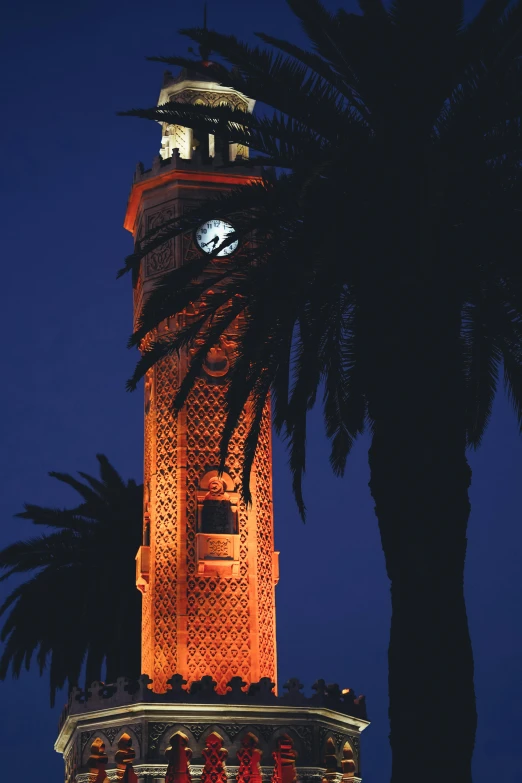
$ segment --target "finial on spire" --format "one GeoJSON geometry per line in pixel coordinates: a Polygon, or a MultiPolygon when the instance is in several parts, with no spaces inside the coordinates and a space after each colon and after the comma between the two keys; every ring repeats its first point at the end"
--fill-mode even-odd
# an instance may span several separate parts
{"type": "MultiPolygon", "coordinates": [[[[205,40],[206,36],[204,36],[203,40],[199,47],[199,51],[203,65],[206,66],[209,64],[209,57],[211,50],[208,44],[205,40]]],[[[208,33],[207,22],[207,3],[205,0],[203,8],[203,29],[204,33],[208,33]]]]}

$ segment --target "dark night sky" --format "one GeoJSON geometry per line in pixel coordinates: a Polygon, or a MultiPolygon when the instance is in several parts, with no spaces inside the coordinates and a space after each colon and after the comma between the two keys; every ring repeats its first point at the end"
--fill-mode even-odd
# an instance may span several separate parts
{"type": "MultiPolygon", "coordinates": [[[[0,26],[2,67],[1,194],[3,296],[2,473],[0,547],[33,532],[28,524],[12,518],[25,501],[56,506],[74,499],[46,474],[50,470],[96,470],[95,453],[104,451],[126,477],[142,478],[142,396],[126,394],[124,385],[136,357],[124,348],[131,325],[130,280],[115,281],[115,273],[132,242],[121,224],[135,164],[141,158],[148,167],[159,146],[159,127],[149,122],[115,116],[116,110],[156,103],[163,66],[145,62],[144,55],[185,53],[188,45],[176,29],[200,23],[202,3],[79,0],[75,2],[26,0],[5,6],[0,26]]],[[[295,674],[309,687],[318,676],[366,694],[373,723],[363,737],[365,783],[384,783],[388,778],[386,651],[389,620],[388,588],[376,523],[367,486],[366,439],[357,444],[344,481],[331,476],[319,413],[312,415],[306,493],[310,517],[303,527],[292,500],[284,446],[275,442],[274,473],[277,548],[281,550],[281,580],[277,589],[280,683],[295,674]]],[[[474,473],[467,578],[468,607],[475,652],[479,718],[474,783],[520,781],[522,762],[519,739],[522,728],[522,627],[520,620],[522,581],[519,570],[522,529],[520,525],[522,445],[508,402],[500,395],[482,450],[470,456],[474,473]]],[[[62,760],[53,750],[58,709],[49,710],[46,679],[31,673],[0,685],[0,729],[3,779],[20,781],[62,779],[62,760]]],[[[254,29],[294,38],[302,35],[282,0],[210,0],[210,25],[248,39],[254,29]]],[[[459,732],[459,713],[447,692],[447,731],[459,732]]],[[[111,623],[110,595],[105,606],[92,607],[92,622],[111,623]]],[[[434,748],[434,763],[444,769],[444,748],[434,748]]],[[[476,0],[467,6],[471,13],[479,4],[476,0]]]]}

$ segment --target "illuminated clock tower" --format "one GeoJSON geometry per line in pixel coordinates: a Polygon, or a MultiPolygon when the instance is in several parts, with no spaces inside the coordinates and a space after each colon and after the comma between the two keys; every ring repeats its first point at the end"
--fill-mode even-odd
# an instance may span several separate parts
{"type": "MultiPolygon", "coordinates": [[[[249,685],[263,677],[276,678],[275,608],[274,588],[279,574],[273,540],[270,417],[267,411],[252,475],[252,505],[247,508],[238,493],[245,424],[241,422],[233,439],[225,472],[218,477],[219,447],[224,415],[229,358],[234,342],[233,329],[210,354],[183,410],[177,415],[172,410],[173,395],[187,369],[188,353],[165,360],[148,373],[145,383],[145,490],[144,545],[139,552],[137,582],[143,593],[142,670],[150,674],[155,692],[164,690],[171,675],[181,673],[189,685],[207,674],[216,680],[218,693],[225,693],[230,678],[240,676],[249,685]]],[[[198,136],[189,128],[163,125],[161,153],[150,172],[137,173],[124,225],[137,237],[190,210],[219,191],[245,184],[253,178],[252,171],[242,164],[249,150],[224,143],[208,134],[198,136]]],[[[173,100],[194,103],[228,104],[251,112],[253,103],[236,92],[183,72],[176,80],[166,73],[159,104],[173,100]]],[[[144,260],[135,288],[134,313],[138,318],[143,299],[164,272],[182,265],[184,260],[205,251],[190,234],[166,244],[144,260]]],[[[218,221],[203,230],[207,245],[214,237],[218,221]]],[[[166,330],[176,330],[179,320],[173,319],[163,325],[166,330]]]]}
{"type": "MultiPolygon", "coordinates": [[[[272,488],[271,418],[267,407],[251,478],[252,505],[246,506],[239,492],[243,443],[247,427],[248,409],[233,435],[224,473],[218,473],[220,439],[225,415],[225,396],[235,341],[233,326],[208,356],[183,409],[175,413],[172,401],[190,362],[190,349],[161,361],[145,376],[145,420],[143,540],[136,559],[136,583],[143,596],[142,649],[142,676],[137,682],[95,683],[85,691],[75,688],[63,713],[56,749],[65,756],[66,783],[150,780],[171,783],[226,783],[231,776],[239,783],[317,783],[358,781],[360,766],[359,734],[367,725],[364,698],[318,679],[313,697],[305,697],[298,679],[290,679],[278,695],[275,622],[275,587],[279,576],[278,553],[274,551],[272,488]]],[[[137,166],[124,224],[136,240],[216,194],[252,181],[261,174],[245,164],[249,149],[188,128],[163,124],[161,149],[150,170],[137,166]]],[[[197,232],[174,238],[147,255],[134,282],[134,319],[138,319],[144,299],[161,276],[202,252],[227,231],[227,225],[211,220],[197,232]]],[[[177,78],[166,72],[158,104],[171,101],[231,106],[252,112],[253,100],[201,76],[183,70],[177,78]]],[[[160,330],[174,332],[195,313],[167,318],[160,330]]]]}

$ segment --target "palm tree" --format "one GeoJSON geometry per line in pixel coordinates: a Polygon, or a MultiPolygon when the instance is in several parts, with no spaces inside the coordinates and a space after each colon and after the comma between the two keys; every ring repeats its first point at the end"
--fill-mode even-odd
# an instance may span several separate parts
{"type": "Polygon", "coordinates": [[[295,494],[302,513],[301,477],[305,468],[306,414],[321,393],[333,470],[342,475],[350,448],[365,426],[371,431],[370,481],[391,588],[392,614],[389,654],[389,684],[393,783],[431,783],[441,776],[452,783],[469,783],[476,725],[473,662],[463,590],[471,474],[465,450],[479,445],[489,419],[501,369],[518,418],[522,425],[521,118],[522,3],[488,0],[470,23],[463,22],[463,3],[456,0],[426,3],[394,0],[387,9],[380,0],[359,0],[361,14],[329,13],[318,0],[286,0],[309,38],[309,49],[260,33],[259,38],[272,49],[245,45],[232,36],[200,29],[180,31],[228,64],[175,57],[152,58],[205,74],[260,101],[274,112],[254,117],[233,109],[171,103],[126,114],[188,126],[255,149],[252,165],[276,167],[277,176],[266,169],[258,182],[220,197],[142,238],[125,265],[137,274],[141,260],[152,248],[212,217],[225,217],[236,229],[213,253],[166,274],[147,300],[131,344],[145,347],[129,387],[133,388],[149,367],[197,337],[197,350],[174,403],[180,409],[209,349],[236,318],[240,325],[236,359],[230,377],[221,457],[247,400],[252,409],[243,480],[245,497],[263,408],[271,393],[276,426],[288,439],[295,494]],[[153,337],[163,319],[191,308],[195,314],[179,332],[153,337]],[[224,246],[254,233],[257,245],[245,244],[243,253],[216,257],[224,246]]]}
{"type": "Polygon", "coordinates": [[[86,683],[102,679],[102,668],[105,662],[107,681],[113,681],[119,676],[138,677],[140,672],[141,601],[135,586],[134,558],[141,541],[143,487],[131,479],[125,483],[105,455],[98,455],[100,479],[80,472],[83,482],[66,473],[50,472],[51,476],[73,488],[83,499],[75,508],[56,509],[26,503],[25,510],[17,516],[56,531],[11,544],[0,552],[0,568],[4,570],[1,580],[17,574],[29,574],[28,578],[13,590],[0,608],[0,615],[9,611],[0,634],[5,646],[0,662],[0,679],[5,679],[11,669],[13,676],[18,677],[23,667],[29,669],[34,657],[42,674],[49,661],[51,705],[58,690],[68,683],[69,688],[78,683],[84,664],[86,683]]]}

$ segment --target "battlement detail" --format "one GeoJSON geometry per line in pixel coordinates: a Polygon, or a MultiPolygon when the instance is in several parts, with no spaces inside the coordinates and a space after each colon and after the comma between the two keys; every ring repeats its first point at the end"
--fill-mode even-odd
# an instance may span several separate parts
{"type": "Polygon", "coordinates": [[[287,692],[278,697],[274,692],[275,684],[268,678],[262,678],[258,683],[253,683],[247,688],[241,677],[234,677],[228,682],[227,693],[221,695],[216,692],[217,683],[209,676],[205,676],[200,680],[193,682],[189,689],[185,689],[186,682],[181,675],[177,674],[168,680],[168,689],[163,693],[155,693],[150,689],[151,679],[146,675],[142,675],[138,680],[132,681],[127,678],[120,678],[114,683],[93,682],[88,689],[73,688],[67,704],[62,712],[60,723],[60,729],[68,716],[72,715],[141,703],[164,704],[178,704],[273,705],[298,707],[325,708],[367,721],[366,701],[364,696],[356,697],[355,692],[349,688],[341,689],[338,684],[327,684],[322,678],[313,685],[314,695],[307,697],[302,692],[304,686],[296,678],[292,678],[283,686],[287,692]]]}

